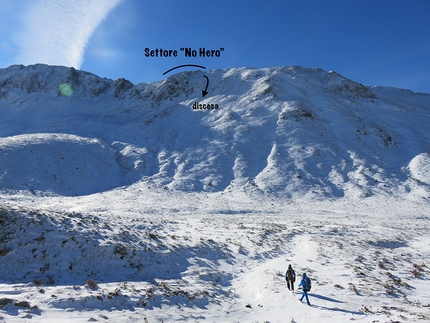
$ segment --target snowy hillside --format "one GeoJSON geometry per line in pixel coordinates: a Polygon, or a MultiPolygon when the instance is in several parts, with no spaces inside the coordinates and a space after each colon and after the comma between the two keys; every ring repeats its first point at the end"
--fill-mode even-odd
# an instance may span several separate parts
{"type": "Polygon", "coordinates": [[[36,65],[27,67],[15,66],[0,71],[0,114],[1,156],[0,185],[6,189],[26,189],[48,191],[64,195],[82,195],[133,183],[143,179],[156,185],[182,191],[229,191],[243,189],[296,198],[364,197],[374,195],[395,195],[413,192],[425,198],[429,196],[429,171],[430,135],[428,128],[430,117],[430,95],[391,88],[367,88],[333,72],[295,67],[256,69],[242,68],[238,69],[188,72],[173,75],[159,83],[134,85],[123,79],[112,81],[69,68],[36,65]],[[79,184],[93,168],[100,180],[94,188],[79,184]],[[205,104],[218,104],[219,108],[211,110],[193,110],[194,102],[205,104]],[[202,99],[201,94],[206,82],[203,74],[210,79],[209,94],[202,99]],[[36,163],[14,163],[11,155],[36,163]],[[65,156],[61,156],[56,147],[64,145],[65,156]],[[58,167],[66,167],[67,171],[60,174],[58,167]]]}
{"type": "Polygon", "coordinates": [[[134,85],[123,79],[113,81],[71,68],[36,65],[9,67],[0,71],[0,322],[113,322],[333,322],[430,322],[430,247],[429,208],[430,186],[430,94],[391,88],[362,86],[333,72],[299,67],[247,68],[177,73],[157,83],[134,85]],[[298,281],[304,271],[312,278],[311,307],[299,301],[298,281]],[[290,263],[297,272],[296,293],[287,290],[283,274],[290,263]],[[219,106],[215,109],[193,109],[194,103],[219,106]],[[209,82],[208,94],[202,98],[207,78],[209,82]]]}

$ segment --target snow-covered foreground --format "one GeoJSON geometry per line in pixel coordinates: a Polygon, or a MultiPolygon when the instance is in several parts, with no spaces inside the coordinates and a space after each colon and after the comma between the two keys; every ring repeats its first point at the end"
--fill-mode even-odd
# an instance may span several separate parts
{"type": "Polygon", "coordinates": [[[429,215],[426,202],[389,199],[342,200],[308,203],[295,203],[245,193],[230,197],[217,193],[182,193],[147,188],[144,183],[137,183],[129,187],[82,197],[37,196],[21,192],[11,195],[2,195],[1,223],[3,228],[1,257],[2,274],[0,289],[2,304],[11,302],[0,309],[2,322],[21,322],[27,317],[36,322],[78,322],[94,321],[102,322],[332,322],[384,322],[429,321],[430,289],[428,261],[430,250],[429,215]],[[299,290],[294,294],[287,290],[284,275],[288,264],[292,264],[299,277],[304,271],[312,278],[313,286],[310,296],[312,308],[299,301],[299,290]],[[97,286],[90,287],[93,279],[97,286]]]}

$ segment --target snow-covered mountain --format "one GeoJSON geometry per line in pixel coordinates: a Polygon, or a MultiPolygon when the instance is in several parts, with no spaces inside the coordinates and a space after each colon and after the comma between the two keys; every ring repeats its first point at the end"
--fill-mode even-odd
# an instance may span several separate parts
{"type": "Polygon", "coordinates": [[[157,83],[134,85],[123,79],[113,81],[71,68],[36,65],[11,67],[0,70],[0,322],[80,322],[316,322],[321,323],[430,321],[429,207],[430,185],[430,94],[390,88],[364,86],[332,72],[299,67],[247,68],[177,73],[157,83]],[[312,278],[311,307],[300,303],[297,286],[304,271],[312,278]],[[283,274],[290,263],[297,272],[296,293],[287,290],[283,274]],[[209,79],[208,94],[201,97],[209,79]]]}
{"type": "Polygon", "coordinates": [[[27,67],[15,66],[0,70],[0,184],[2,188],[48,191],[62,195],[80,195],[103,191],[142,180],[174,190],[187,191],[230,191],[240,189],[297,198],[305,197],[316,198],[352,196],[364,197],[376,194],[388,195],[415,192],[424,197],[429,197],[430,172],[428,166],[430,159],[430,95],[392,88],[366,87],[345,78],[334,72],[298,67],[283,67],[256,69],[246,68],[178,73],[156,83],[134,85],[123,79],[113,81],[71,68],[36,65],[27,67]],[[218,109],[192,109],[195,102],[199,104],[218,105],[218,109]],[[206,86],[204,75],[210,79],[208,95],[203,98],[201,92],[206,86]]]}

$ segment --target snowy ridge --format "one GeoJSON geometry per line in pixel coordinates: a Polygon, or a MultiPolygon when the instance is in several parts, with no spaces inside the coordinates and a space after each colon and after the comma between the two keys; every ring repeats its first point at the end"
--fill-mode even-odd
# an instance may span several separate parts
{"type": "MultiPolygon", "coordinates": [[[[13,66],[0,72],[0,90],[1,136],[46,133],[60,133],[99,140],[110,146],[117,157],[117,165],[108,166],[122,169],[123,178],[115,182],[117,186],[126,185],[143,179],[156,185],[183,191],[232,191],[243,188],[295,198],[358,197],[399,194],[420,191],[423,197],[428,197],[428,183],[415,177],[408,164],[421,154],[428,154],[430,138],[427,129],[429,121],[430,95],[389,88],[369,88],[345,78],[334,72],[296,67],[284,67],[260,69],[242,68],[238,69],[188,72],[173,75],[158,83],[134,85],[123,79],[115,81],[100,78],[88,73],[69,68],[36,65],[27,67],[13,66]],[[220,105],[218,110],[195,110],[191,108],[194,102],[220,105]],[[201,91],[205,83],[204,74],[210,78],[209,95],[201,100],[201,91]],[[72,88],[73,94],[64,96],[59,89],[64,83],[72,88]]],[[[71,194],[87,194],[86,190],[72,188],[71,194]]],[[[51,182],[33,188],[44,191],[46,186],[58,184],[51,182]]],[[[419,177],[428,176],[428,170],[422,168],[419,177]]],[[[2,182],[4,188],[11,187],[10,183],[2,182]]],[[[68,188],[57,190],[64,193],[68,188]]],[[[13,169],[15,173],[24,171],[13,169]]]]}

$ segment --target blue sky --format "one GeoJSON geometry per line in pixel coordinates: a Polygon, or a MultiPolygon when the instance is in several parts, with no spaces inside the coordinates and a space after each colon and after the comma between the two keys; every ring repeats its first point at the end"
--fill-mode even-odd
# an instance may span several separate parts
{"type": "Polygon", "coordinates": [[[0,42],[1,46],[0,67],[6,67],[12,64],[30,64],[40,62],[49,64],[73,66],[112,79],[123,77],[135,83],[161,80],[165,71],[178,65],[187,64],[203,65],[208,69],[238,67],[263,67],[299,65],[306,67],[319,67],[325,70],[333,70],[351,79],[367,85],[378,85],[391,86],[430,93],[430,0],[328,0],[324,1],[316,0],[270,0],[266,1],[222,0],[214,1],[200,0],[73,0],[3,0],[0,4],[0,42]],[[225,48],[220,57],[185,57],[179,49],[184,47],[214,49],[225,48]],[[178,57],[145,57],[145,47],[178,50],[178,57]]]}

